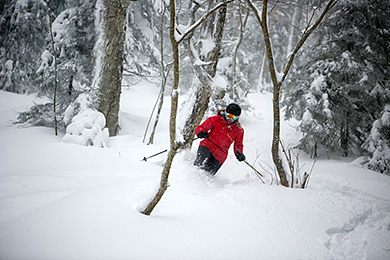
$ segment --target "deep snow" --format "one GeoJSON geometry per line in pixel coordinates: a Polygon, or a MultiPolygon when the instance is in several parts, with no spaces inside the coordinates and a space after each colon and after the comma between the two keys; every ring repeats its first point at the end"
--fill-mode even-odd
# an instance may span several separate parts
{"type": "MultiPolygon", "coordinates": [[[[265,174],[266,185],[261,183],[248,166],[237,161],[231,153],[215,178],[208,177],[191,165],[199,141],[195,142],[192,151],[182,152],[175,157],[170,176],[170,186],[151,216],[144,216],[137,211],[152,194],[158,184],[166,153],[144,162],[140,159],[168,148],[168,124],[169,102],[167,98],[154,145],[145,145],[142,140],[149,115],[159,90],[150,84],[123,89],[120,119],[122,129],[120,135],[109,139],[107,148],[86,147],[62,142],[62,136],[55,136],[53,129],[38,127],[19,127],[8,123],[17,117],[17,112],[27,108],[36,100],[33,96],[19,95],[0,91],[0,259],[369,259],[390,259],[390,177],[362,168],[352,161],[320,159],[316,164],[307,189],[288,189],[271,182],[271,175],[263,170],[271,164],[270,150],[272,129],[271,95],[254,93],[247,97],[253,109],[244,113],[240,119],[245,130],[244,152],[249,162],[265,174]]],[[[286,144],[294,144],[299,138],[293,127],[295,122],[283,122],[282,137],[286,144]]],[[[310,169],[312,162],[302,153],[300,165],[306,165],[302,171],[310,169]]]]}

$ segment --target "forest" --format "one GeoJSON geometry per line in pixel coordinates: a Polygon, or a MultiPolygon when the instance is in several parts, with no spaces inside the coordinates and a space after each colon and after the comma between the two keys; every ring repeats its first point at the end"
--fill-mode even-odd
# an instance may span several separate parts
{"type": "MultiPolygon", "coordinates": [[[[322,154],[336,153],[346,157],[366,155],[365,167],[389,175],[390,171],[390,57],[390,1],[348,0],[256,1],[250,0],[166,1],[92,0],[80,1],[8,0],[1,3],[0,62],[0,90],[17,93],[34,93],[47,99],[46,103],[36,104],[19,115],[17,124],[52,127],[56,133],[70,131],[68,127],[84,105],[104,115],[105,124],[99,135],[116,136],[121,128],[118,122],[119,101],[122,88],[132,86],[145,79],[161,86],[158,110],[163,106],[162,97],[171,95],[170,152],[172,160],[178,148],[194,139],[194,129],[204,118],[231,102],[240,103],[245,110],[252,110],[246,103],[247,94],[255,92],[273,92],[273,117],[274,123],[272,149],[273,160],[283,186],[291,185],[291,178],[282,162],[282,141],[280,137],[280,117],[299,120],[298,129],[303,136],[296,147],[316,158],[322,154]],[[177,98],[184,93],[192,93],[192,99],[180,103],[177,98]],[[188,115],[179,126],[175,124],[178,115],[188,115]],[[178,128],[182,137],[176,139],[178,128]]],[[[153,143],[153,130],[148,139],[149,144],[153,143]]],[[[158,125],[159,115],[158,111],[153,126],[158,125]]],[[[93,145],[93,140],[87,140],[84,145],[93,145]]]]}
{"type": "Polygon", "coordinates": [[[0,259],[249,259],[390,259],[390,0],[42,0],[1,0],[0,9],[0,259]],[[193,165],[202,139],[194,133],[196,127],[232,103],[239,104],[242,112],[239,121],[244,132],[243,143],[244,162],[237,159],[231,146],[225,161],[215,176],[193,165]]]}

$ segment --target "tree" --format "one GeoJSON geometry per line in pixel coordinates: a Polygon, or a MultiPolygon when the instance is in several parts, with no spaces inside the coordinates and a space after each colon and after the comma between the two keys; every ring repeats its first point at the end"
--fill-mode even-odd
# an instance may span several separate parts
{"type": "MultiPolygon", "coordinates": [[[[53,26],[51,16],[51,10],[49,6],[48,8],[48,12],[50,32],[50,36],[53,53],[54,59],[54,81],[53,100],[53,111],[55,135],[58,135],[58,130],[57,111],[56,107],[57,105],[57,99],[58,79],[58,68],[57,53],[55,47],[54,37],[53,32],[53,26]]],[[[46,0],[46,4],[48,4],[48,0],[46,0]]]]}
{"type": "Polygon", "coordinates": [[[372,124],[379,115],[385,104],[389,102],[390,98],[388,90],[390,74],[388,55],[390,48],[389,38],[390,18],[390,7],[382,1],[340,1],[339,8],[330,14],[321,31],[318,31],[321,41],[317,44],[306,48],[302,54],[306,60],[289,79],[290,90],[285,102],[287,119],[293,117],[301,121],[300,128],[304,135],[299,146],[308,152],[319,145],[323,145],[340,152],[347,157],[351,152],[358,154],[362,152],[362,145],[370,133],[372,124]]]}
{"type": "Polygon", "coordinates": [[[194,23],[194,25],[184,32],[178,34],[177,30],[176,11],[175,0],[170,0],[169,11],[170,9],[170,26],[169,30],[170,40],[172,46],[173,60],[173,83],[171,97],[171,106],[169,127],[170,143],[170,149],[168,152],[168,156],[162,171],[159,188],[155,195],[141,212],[146,215],[150,215],[164,194],[168,187],[168,178],[173,160],[178,150],[187,144],[179,142],[176,139],[176,121],[178,106],[178,99],[179,95],[178,91],[179,83],[179,63],[180,59],[179,54],[179,44],[199,26],[214,12],[223,7],[227,2],[220,3],[210,10],[194,23]]]}
{"type": "MultiPolygon", "coordinates": [[[[3,3],[3,11],[0,16],[0,89],[16,93],[37,92],[39,83],[36,73],[41,63],[40,57],[42,53],[42,47],[47,46],[49,42],[47,37],[49,32],[49,23],[47,17],[47,10],[44,1],[11,1],[7,0],[3,3]]],[[[54,17],[65,9],[65,0],[59,1],[50,1],[49,6],[54,13],[50,14],[54,17]]]]}
{"type": "Polygon", "coordinates": [[[169,44],[160,45],[166,41],[170,41],[165,29],[166,25],[166,12],[164,9],[166,5],[165,1],[155,0],[153,1],[140,1],[134,2],[131,6],[131,10],[128,14],[126,29],[126,33],[124,69],[124,80],[129,80],[121,85],[124,85],[139,81],[140,79],[153,81],[161,79],[161,53],[168,53],[169,44]],[[161,32],[161,27],[163,27],[165,34],[161,32]],[[164,19],[164,23],[162,25],[162,19],[164,19]]]}
{"type": "Polygon", "coordinates": [[[161,3],[161,7],[158,12],[157,9],[155,13],[159,13],[161,17],[160,24],[159,22],[160,27],[158,28],[158,32],[160,44],[159,43],[160,59],[161,83],[161,88],[155,105],[153,109],[146,128],[144,136],[143,143],[145,141],[146,135],[156,107],[157,107],[157,111],[155,119],[151,133],[149,138],[148,145],[153,144],[154,140],[155,132],[156,132],[158,123],[160,118],[164,100],[165,90],[167,85],[169,72],[172,66],[166,65],[165,54],[165,36],[164,31],[165,33],[164,27],[166,24],[165,19],[167,7],[165,2],[163,0],[161,3]]]}
{"type": "Polygon", "coordinates": [[[261,15],[257,7],[253,4],[251,0],[247,0],[248,5],[252,10],[261,26],[264,38],[269,68],[273,86],[273,120],[274,126],[273,130],[272,151],[272,157],[282,185],[289,188],[286,171],[284,168],[282,160],[279,153],[280,139],[280,100],[281,88],[293,63],[295,57],[311,33],[316,29],[327,13],[337,2],[337,0],[329,0],[318,19],[312,24],[309,23],[300,38],[289,58],[287,62],[283,67],[283,72],[279,75],[276,69],[276,65],[274,59],[273,49],[270,37],[268,25],[268,0],[263,0],[262,12],[261,15]]]}
{"type": "MultiPolygon", "coordinates": [[[[217,11],[211,11],[219,1],[209,0],[207,8],[210,15],[208,17],[202,24],[200,31],[200,38],[197,42],[198,48],[199,49],[195,50],[193,39],[194,34],[192,32],[184,41],[187,52],[192,62],[195,76],[197,80],[193,82],[193,89],[195,89],[194,98],[191,103],[192,110],[186,121],[182,131],[185,141],[190,144],[195,134],[195,127],[200,124],[208,107],[210,98],[213,92],[213,79],[216,75],[219,58],[222,48],[222,40],[226,17],[227,4],[222,2],[217,11]],[[210,42],[213,47],[210,49],[210,42]]],[[[195,2],[193,2],[191,7],[190,24],[195,24],[195,15],[200,6],[195,2]]]]}
{"type": "Polygon", "coordinates": [[[386,174],[386,175],[390,175],[390,105],[386,105],[383,112],[381,113],[380,118],[375,121],[371,130],[370,135],[364,144],[364,146],[371,155],[370,161],[366,164],[369,169],[386,174]]]}
{"type": "Polygon", "coordinates": [[[239,24],[237,42],[236,47],[235,45],[234,50],[232,58],[232,69],[231,76],[232,94],[232,98],[236,103],[239,100],[238,87],[237,85],[242,85],[241,82],[243,81],[241,76],[239,74],[237,69],[238,69],[237,63],[238,63],[239,50],[243,41],[244,35],[244,30],[246,26],[249,16],[249,9],[242,8],[241,1],[240,1],[238,5],[238,12],[239,24]],[[242,13],[245,12],[245,14],[242,13]]]}
{"type": "Polygon", "coordinates": [[[74,3],[58,13],[58,7],[51,7],[49,0],[46,8],[41,11],[45,11],[47,24],[49,29],[47,33],[45,44],[42,44],[39,54],[41,59],[37,59],[40,63],[35,72],[34,77],[30,82],[33,89],[40,96],[44,96],[49,98],[50,102],[46,104],[36,104],[27,111],[21,113],[18,119],[18,123],[29,123],[33,125],[37,125],[55,127],[55,117],[58,121],[58,130],[63,130],[68,122],[63,121],[65,112],[68,107],[77,97],[82,92],[88,91],[91,83],[91,74],[93,67],[92,56],[93,46],[95,41],[94,24],[95,19],[93,9],[95,5],[95,0],[91,0],[80,3],[74,3]],[[53,107],[57,111],[53,114],[53,107]]]}
{"type": "Polygon", "coordinates": [[[176,22],[175,0],[170,0],[170,29],[169,29],[173,55],[173,78],[174,78],[171,97],[171,106],[169,130],[170,134],[170,149],[168,153],[168,157],[164,165],[160,182],[160,186],[157,192],[154,197],[141,213],[146,215],[150,215],[153,210],[158,203],[161,199],[168,187],[168,179],[172,162],[176,153],[180,146],[176,141],[176,118],[178,103],[178,94],[177,90],[179,85],[179,44],[176,40],[175,36],[176,22]]]}
{"type": "Polygon", "coordinates": [[[95,77],[98,77],[97,84],[99,88],[98,99],[98,110],[106,117],[106,125],[109,130],[110,136],[115,136],[119,130],[118,119],[120,95],[121,94],[124,54],[125,31],[124,28],[127,8],[130,4],[130,0],[115,0],[111,1],[107,0],[102,0],[103,8],[103,23],[104,31],[102,36],[103,38],[103,52],[101,68],[96,68],[95,77]]]}

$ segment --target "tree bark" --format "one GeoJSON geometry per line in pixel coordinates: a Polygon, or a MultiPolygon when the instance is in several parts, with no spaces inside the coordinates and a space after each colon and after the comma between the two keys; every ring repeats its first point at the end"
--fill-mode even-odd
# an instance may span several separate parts
{"type": "MultiPolygon", "coordinates": [[[[212,85],[212,79],[216,74],[217,67],[222,46],[222,42],[223,32],[225,25],[226,18],[227,4],[223,4],[217,9],[212,8],[217,1],[213,0],[208,0],[208,6],[210,15],[207,20],[203,23],[201,30],[201,39],[211,36],[214,42],[214,48],[204,56],[199,55],[202,51],[198,50],[198,54],[200,58],[206,65],[203,66],[195,64],[195,59],[191,44],[191,39],[192,35],[186,40],[185,45],[186,48],[194,65],[194,73],[198,80],[197,85],[197,89],[195,93],[195,98],[190,116],[187,119],[183,128],[183,132],[184,140],[191,146],[191,140],[194,138],[196,126],[200,124],[208,107],[209,101],[212,94],[211,83],[212,85]]],[[[198,6],[194,6],[192,11],[194,16],[198,6]]],[[[193,24],[196,21],[192,21],[193,24]]]]}
{"type": "Polygon", "coordinates": [[[51,16],[51,9],[49,6],[48,0],[44,1],[46,2],[48,8],[48,12],[50,33],[51,43],[53,51],[55,69],[54,72],[54,84],[53,103],[54,125],[55,133],[56,137],[58,134],[58,130],[57,111],[57,98],[58,78],[58,74],[57,76],[58,70],[58,66],[57,55],[56,51],[55,46],[53,31],[53,26],[51,16]]]}
{"type": "Polygon", "coordinates": [[[175,27],[176,22],[175,18],[176,14],[175,9],[175,0],[170,0],[170,39],[172,47],[173,57],[174,62],[173,69],[173,83],[171,95],[171,102],[170,121],[169,125],[170,145],[170,149],[168,153],[168,157],[163,169],[160,182],[160,186],[157,192],[152,200],[148,204],[145,209],[141,213],[146,215],[150,215],[159,201],[160,201],[168,186],[168,179],[172,162],[180,146],[176,141],[176,122],[178,103],[178,91],[177,91],[179,84],[179,52],[178,43],[175,38],[175,27]]]}
{"type": "Polygon", "coordinates": [[[168,157],[163,169],[160,181],[160,185],[158,190],[154,197],[153,198],[148,204],[146,207],[141,213],[146,215],[150,215],[161,199],[168,187],[168,179],[172,163],[175,156],[179,147],[178,146],[174,147],[171,146],[171,149],[168,154],[168,157]]]}
{"type": "Polygon", "coordinates": [[[252,10],[261,26],[265,43],[266,52],[268,60],[268,65],[271,76],[273,87],[273,136],[271,152],[274,163],[280,179],[281,184],[286,187],[289,187],[286,171],[283,166],[283,162],[279,153],[280,135],[280,101],[281,87],[293,63],[295,57],[302,46],[311,33],[315,30],[328,12],[339,0],[330,0],[317,20],[313,25],[309,25],[301,36],[293,51],[289,57],[288,61],[280,78],[278,78],[273,57],[273,52],[267,22],[268,0],[263,0],[262,14],[260,15],[257,8],[253,4],[251,0],[246,0],[249,6],[252,10]]]}
{"type": "Polygon", "coordinates": [[[130,0],[103,0],[104,8],[104,32],[105,44],[103,61],[100,80],[98,84],[99,88],[98,102],[99,104],[98,110],[106,117],[106,126],[109,130],[110,136],[116,136],[119,130],[118,118],[122,79],[124,55],[124,50],[125,32],[124,27],[127,7],[129,6],[130,0]]]}
{"type": "MultiPolygon", "coordinates": [[[[161,39],[160,44],[161,70],[162,78],[161,87],[158,99],[158,107],[156,116],[155,120],[149,140],[148,145],[153,144],[154,140],[154,137],[160,117],[164,100],[165,89],[168,75],[167,76],[166,68],[164,60],[164,32],[165,20],[164,20],[166,8],[166,4],[164,2],[163,7],[163,9],[161,17],[160,32],[160,37],[161,39]]],[[[146,136],[147,128],[146,130],[145,134],[146,136]]],[[[152,118],[153,113],[153,111],[151,116],[152,118]]]]}
{"type": "Polygon", "coordinates": [[[269,68],[273,85],[273,135],[272,146],[271,150],[273,161],[278,172],[281,184],[286,187],[289,187],[286,172],[283,166],[283,162],[279,153],[280,133],[280,89],[283,82],[278,82],[275,66],[270,38],[268,30],[267,19],[267,7],[268,1],[264,0],[262,14],[261,25],[264,37],[267,56],[269,63],[269,68]]]}
{"type": "MultiPolygon", "coordinates": [[[[179,75],[179,45],[183,38],[178,40],[175,39],[176,21],[175,0],[170,0],[169,8],[170,10],[170,39],[172,47],[173,57],[173,83],[171,95],[171,103],[170,120],[169,127],[170,145],[170,149],[168,153],[168,157],[166,161],[161,175],[160,186],[158,190],[153,198],[141,213],[146,215],[150,215],[161,199],[168,187],[168,179],[172,163],[175,156],[178,150],[183,147],[183,144],[179,142],[176,142],[176,121],[178,105],[178,97],[179,75]]],[[[199,21],[199,25],[204,20],[202,17],[199,21]]],[[[203,17],[207,17],[208,13],[203,17]]],[[[193,30],[197,27],[193,27],[192,30],[193,30]]],[[[188,34],[192,34],[189,31],[188,34]]]]}

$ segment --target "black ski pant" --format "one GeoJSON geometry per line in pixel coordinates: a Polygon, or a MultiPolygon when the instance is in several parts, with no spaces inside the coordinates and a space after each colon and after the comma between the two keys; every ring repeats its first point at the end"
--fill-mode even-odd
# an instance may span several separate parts
{"type": "Polygon", "coordinates": [[[208,172],[213,175],[217,174],[216,173],[222,165],[222,163],[217,160],[212,154],[210,150],[207,147],[203,146],[199,146],[197,153],[197,156],[194,162],[194,165],[208,172]]]}

